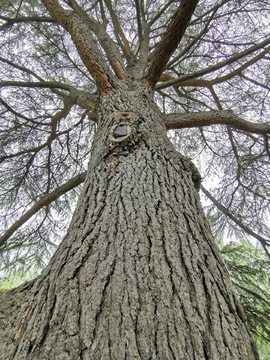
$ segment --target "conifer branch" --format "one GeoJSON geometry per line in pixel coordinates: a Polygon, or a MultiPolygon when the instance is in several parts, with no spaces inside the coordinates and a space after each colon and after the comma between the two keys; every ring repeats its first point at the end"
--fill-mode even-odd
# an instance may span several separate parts
{"type": "Polygon", "coordinates": [[[25,223],[44,206],[47,206],[58,198],[83,182],[84,182],[86,175],[86,171],[74,177],[61,186],[54,190],[50,193],[43,196],[24,214],[7,230],[5,232],[0,238],[0,246],[2,246],[15,231],[25,223]]]}
{"type": "Polygon", "coordinates": [[[270,257],[270,254],[268,248],[266,248],[270,246],[270,239],[266,239],[258,234],[257,234],[251,229],[246,225],[244,224],[238,219],[233,215],[231,213],[228,208],[225,207],[216,200],[201,184],[200,188],[205,195],[213,202],[216,207],[234,222],[243,230],[248,234],[252,236],[259,241],[269,257],[270,257]]]}
{"type": "Polygon", "coordinates": [[[55,21],[53,18],[47,17],[41,17],[35,16],[23,17],[9,18],[4,16],[0,16],[0,19],[6,21],[6,23],[0,26],[0,31],[6,30],[8,28],[15,24],[22,23],[30,23],[34,22],[49,23],[55,23],[55,21]]]}
{"type": "Polygon", "coordinates": [[[152,62],[150,66],[146,80],[146,84],[149,89],[153,90],[171,56],[174,52],[178,45],[185,32],[192,15],[194,12],[199,0],[182,0],[180,5],[173,18],[172,21],[163,37],[160,44],[157,49],[152,62]]]}
{"type": "Polygon", "coordinates": [[[103,58],[102,54],[98,48],[92,34],[89,30],[89,28],[82,18],[75,13],[77,12],[70,12],[66,10],[59,4],[57,0],[42,0],[44,4],[47,8],[51,15],[63,28],[69,32],[81,58],[89,72],[93,77],[102,95],[106,95],[112,91],[113,84],[115,79],[110,69],[103,58]]]}
{"type": "MultiPolygon", "coordinates": [[[[229,58],[214,65],[190,74],[171,80],[165,82],[156,86],[156,89],[161,89],[176,85],[181,85],[188,80],[195,79],[204,75],[212,73],[241,59],[261,49],[265,46],[270,44],[270,36],[267,39],[237,54],[236,54],[229,58]]],[[[268,48],[264,50],[264,55],[269,52],[268,48]]],[[[257,55],[261,58],[261,54],[257,55]]],[[[249,66],[249,62],[247,62],[247,66],[249,66]]],[[[223,82],[227,79],[222,79],[223,82]]],[[[197,80],[200,81],[202,80],[197,80]]]]}
{"type": "Polygon", "coordinates": [[[234,114],[232,110],[213,110],[211,111],[201,112],[172,114],[164,115],[164,119],[167,130],[174,129],[188,128],[195,127],[208,126],[212,125],[223,124],[239,130],[251,133],[257,133],[255,134],[265,135],[270,133],[270,124],[266,123],[255,123],[245,120],[234,114]]]}

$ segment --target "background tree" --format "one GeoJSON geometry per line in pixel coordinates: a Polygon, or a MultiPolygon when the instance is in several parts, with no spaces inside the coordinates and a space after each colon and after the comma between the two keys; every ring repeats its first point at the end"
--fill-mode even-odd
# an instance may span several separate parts
{"type": "MultiPolygon", "coordinates": [[[[136,1],[132,4],[119,1],[76,2],[72,0],[59,2],[50,0],[41,2],[2,2],[1,27],[2,33],[1,80],[1,157],[2,171],[1,188],[4,233],[1,238],[1,255],[6,269],[21,262],[23,267],[41,266],[49,259],[70,219],[79,190],[78,185],[85,180],[87,164],[99,114],[99,93],[105,98],[121,81],[139,88],[138,79],[144,79],[150,94],[155,90],[154,98],[161,111],[167,130],[179,129],[170,134],[177,150],[195,160],[203,176],[202,192],[212,201],[208,212],[214,231],[239,237],[245,232],[257,239],[268,254],[269,230],[267,226],[269,201],[269,182],[267,174],[269,159],[268,136],[270,128],[267,118],[269,107],[269,34],[267,30],[269,7],[268,1],[241,2],[233,1],[203,1],[196,7],[196,1],[178,3],[174,1],[162,2],[148,2],[136,1]],[[217,174],[219,181],[212,184],[207,179],[215,179],[217,174]],[[195,8],[194,16],[189,20],[195,8]]],[[[112,156],[109,160],[111,172],[118,164],[112,156]]],[[[199,182],[198,175],[194,169],[193,178],[198,188],[199,182]]],[[[118,105],[120,112],[129,112],[130,108],[118,105]]],[[[16,337],[24,336],[19,330],[16,337]]]]}
{"type": "Polygon", "coordinates": [[[233,284],[246,313],[250,328],[258,344],[261,359],[268,359],[270,355],[270,305],[269,299],[270,297],[269,269],[270,267],[269,258],[262,250],[257,248],[247,241],[237,242],[231,242],[225,245],[219,240],[220,248],[231,278],[233,284]]]}

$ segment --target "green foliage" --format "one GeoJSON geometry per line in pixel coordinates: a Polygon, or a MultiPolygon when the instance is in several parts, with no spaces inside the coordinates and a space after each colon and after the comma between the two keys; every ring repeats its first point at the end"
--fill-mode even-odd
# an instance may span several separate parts
{"type": "Polygon", "coordinates": [[[270,344],[269,342],[261,341],[259,338],[257,341],[258,351],[259,349],[260,359],[263,360],[269,360],[270,358],[270,344]]]}
{"type": "Polygon", "coordinates": [[[37,272],[23,271],[20,268],[19,270],[13,271],[10,273],[8,275],[1,283],[0,287],[0,291],[6,291],[18,286],[23,283],[30,280],[34,279],[38,274],[37,272]]]}
{"type": "Polygon", "coordinates": [[[262,359],[269,359],[270,351],[270,259],[266,256],[264,251],[247,241],[240,242],[231,242],[225,246],[222,242],[217,242],[220,248],[232,281],[242,305],[245,310],[250,328],[258,344],[262,359]]]}

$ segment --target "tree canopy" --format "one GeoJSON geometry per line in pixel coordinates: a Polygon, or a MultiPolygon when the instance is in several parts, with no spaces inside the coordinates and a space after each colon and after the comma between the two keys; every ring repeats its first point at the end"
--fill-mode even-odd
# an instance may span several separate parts
{"type": "Polygon", "coordinates": [[[269,139],[270,127],[269,118],[270,62],[269,4],[267,0],[246,1],[226,0],[185,1],[157,1],[135,0],[131,2],[104,0],[93,1],[79,0],[45,1],[1,0],[0,30],[1,34],[0,98],[1,138],[0,154],[1,170],[0,190],[1,202],[1,246],[2,270],[12,267],[42,267],[52,255],[68,224],[87,168],[96,121],[95,107],[98,88],[105,93],[116,78],[125,79],[125,69],[133,66],[144,78],[165,121],[169,136],[177,149],[195,162],[202,175],[201,191],[207,199],[206,210],[214,232],[220,237],[246,238],[247,234],[259,242],[264,251],[269,255],[270,234],[269,229],[269,139]],[[90,37],[87,54],[79,49],[85,31],[90,37]],[[196,6],[193,17],[183,17],[182,8],[191,16],[196,6]],[[79,16],[84,22],[78,22],[79,16]]]}

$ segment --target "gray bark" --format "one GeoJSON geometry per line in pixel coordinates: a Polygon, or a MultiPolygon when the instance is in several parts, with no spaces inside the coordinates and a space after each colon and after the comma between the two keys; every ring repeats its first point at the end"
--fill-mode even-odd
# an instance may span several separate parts
{"type": "Polygon", "coordinates": [[[124,89],[115,91],[111,97],[105,97],[100,101],[98,127],[85,184],[67,234],[47,267],[38,278],[6,293],[0,293],[0,317],[1,333],[0,360],[29,360],[120,359],[223,360],[259,359],[255,345],[247,328],[245,316],[232,290],[229,276],[215,243],[208,223],[202,210],[197,189],[199,178],[193,164],[174,150],[167,137],[165,125],[158,111],[145,91],[145,87],[138,83],[133,85],[134,90],[124,89]]]}

